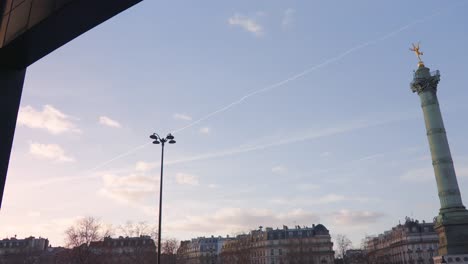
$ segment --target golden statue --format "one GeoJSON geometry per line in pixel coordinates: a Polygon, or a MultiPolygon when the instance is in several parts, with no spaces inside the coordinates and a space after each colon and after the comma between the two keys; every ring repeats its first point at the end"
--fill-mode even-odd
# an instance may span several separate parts
{"type": "Polygon", "coordinates": [[[419,61],[418,64],[420,66],[424,66],[424,65],[422,61],[420,56],[423,55],[423,52],[420,51],[419,42],[415,45],[416,44],[412,43],[412,48],[410,48],[410,51],[416,52],[415,53],[419,61]]]}

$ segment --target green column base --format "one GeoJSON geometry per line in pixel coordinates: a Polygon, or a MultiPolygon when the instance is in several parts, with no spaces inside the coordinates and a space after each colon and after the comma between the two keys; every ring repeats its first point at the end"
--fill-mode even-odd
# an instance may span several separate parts
{"type": "Polygon", "coordinates": [[[459,208],[455,209],[446,209],[440,213],[434,226],[435,230],[439,237],[439,245],[438,256],[449,255],[468,254],[468,211],[463,208],[459,208]]]}

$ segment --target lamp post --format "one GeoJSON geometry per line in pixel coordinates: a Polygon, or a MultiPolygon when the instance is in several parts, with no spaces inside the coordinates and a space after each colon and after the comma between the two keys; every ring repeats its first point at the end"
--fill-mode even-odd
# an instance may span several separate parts
{"type": "Polygon", "coordinates": [[[161,138],[157,133],[153,133],[149,138],[153,140],[153,144],[161,144],[162,148],[161,153],[161,166],[160,181],[160,185],[159,210],[159,214],[158,233],[157,264],[160,264],[161,250],[161,231],[162,211],[162,201],[163,179],[163,171],[164,151],[164,147],[166,142],[170,144],[172,144],[176,143],[176,142],[173,135],[169,133],[165,138],[161,138]]]}

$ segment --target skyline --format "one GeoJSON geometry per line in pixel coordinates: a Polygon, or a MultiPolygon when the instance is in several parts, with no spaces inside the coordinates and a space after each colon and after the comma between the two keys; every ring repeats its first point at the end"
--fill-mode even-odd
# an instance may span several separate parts
{"type": "Polygon", "coordinates": [[[331,3],[288,3],[272,2],[267,5],[245,1],[231,5],[212,2],[212,9],[200,10],[193,4],[160,4],[143,2],[73,41],[30,67],[27,74],[0,220],[0,234],[44,235],[59,245],[60,229],[79,217],[89,215],[101,218],[106,223],[123,224],[126,220],[156,222],[159,149],[150,146],[149,134],[174,132],[179,143],[166,150],[163,234],[182,239],[212,232],[233,233],[252,230],[257,226],[323,223],[333,234],[345,233],[357,247],[364,233],[377,234],[392,227],[406,216],[429,221],[437,214],[439,207],[422,114],[417,96],[411,93],[409,86],[417,61],[408,49],[412,42],[421,41],[424,61],[429,68],[441,71],[439,97],[463,198],[468,185],[467,148],[463,131],[468,127],[462,121],[467,112],[463,55],[466,42],[462,0],[448,7],[434,1],[421,7],[418,3],[375,4],[369,1],[343,4],[343,10],[336,10],[331,3]],[[313,28],[316,39],[307,33],[312,25],[327,25],[313,28]],[[417,16],[409,11],[416,5],[422,14],[417,16]],[[362,16],[355,16],[345,10],[359,11],[362,16]],[[335,11],[336,21],[326,16],[335,11]],[[38,197],[45,197],[48,203],[42,203],[38,197]],[[394,189],[402,192],[396,197],[394,189]]]}

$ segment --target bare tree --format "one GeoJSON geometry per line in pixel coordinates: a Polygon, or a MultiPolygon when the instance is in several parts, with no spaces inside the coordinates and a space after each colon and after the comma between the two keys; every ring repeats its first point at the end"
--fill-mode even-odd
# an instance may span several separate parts
{"type": "Polygon", "coordinates": [[[118,229],[122,236],[127,237],[128,237],[151,236],[153,239],[157,237],[157,230],[155,226],[150,226],[147,222],[141,221],[137,223],[135,223],[131,221],[127,221],[124,225],[119,226],[118,229]]]}
{"type": "Polygon", "coordinates": [[[337,256],[342,258],[343,259],[343,263],[346,263],[345,257],[346,255],[346,251],[352,247],[352,243],[348,237],[346,235],[342,234],[338,234],[335,236],[335,240],[337,249],[337,256]]]}
{"type": "Polygon", "coordinates": [[[102,224],[101,221],[93,217],[85,217],[80,219],[72,226],[68,228],[65,232],[65,243],[66,247],[70,248],[77,247],[84,245],[88,245],[93,241],[101,241],[105,237],[112,235],[112,229],[102,224]]]}
{"type": "Polygon", "coordinates": [[[89,247],[90,243],[94,241],[102,241],[106,237],[112,235],[112,230],[110,227],[106,227],[101,221],[93,217],[85,217],[80,219],[72,226],[68,228],[65,232],[65,244],[67,248],[72,248],[71,253],[71,258],[78,263],[82,264],[86,264],[93,263],[94,259],[91,251],[89,247]]]}
{"type": "Polygon", "coordinates": [[[168,238],[170,239],[165,239],[162,243],[162,254],[172,255],[176,254],[179,245],[179,241],[177,239],[173,238],[168,238]]]}

